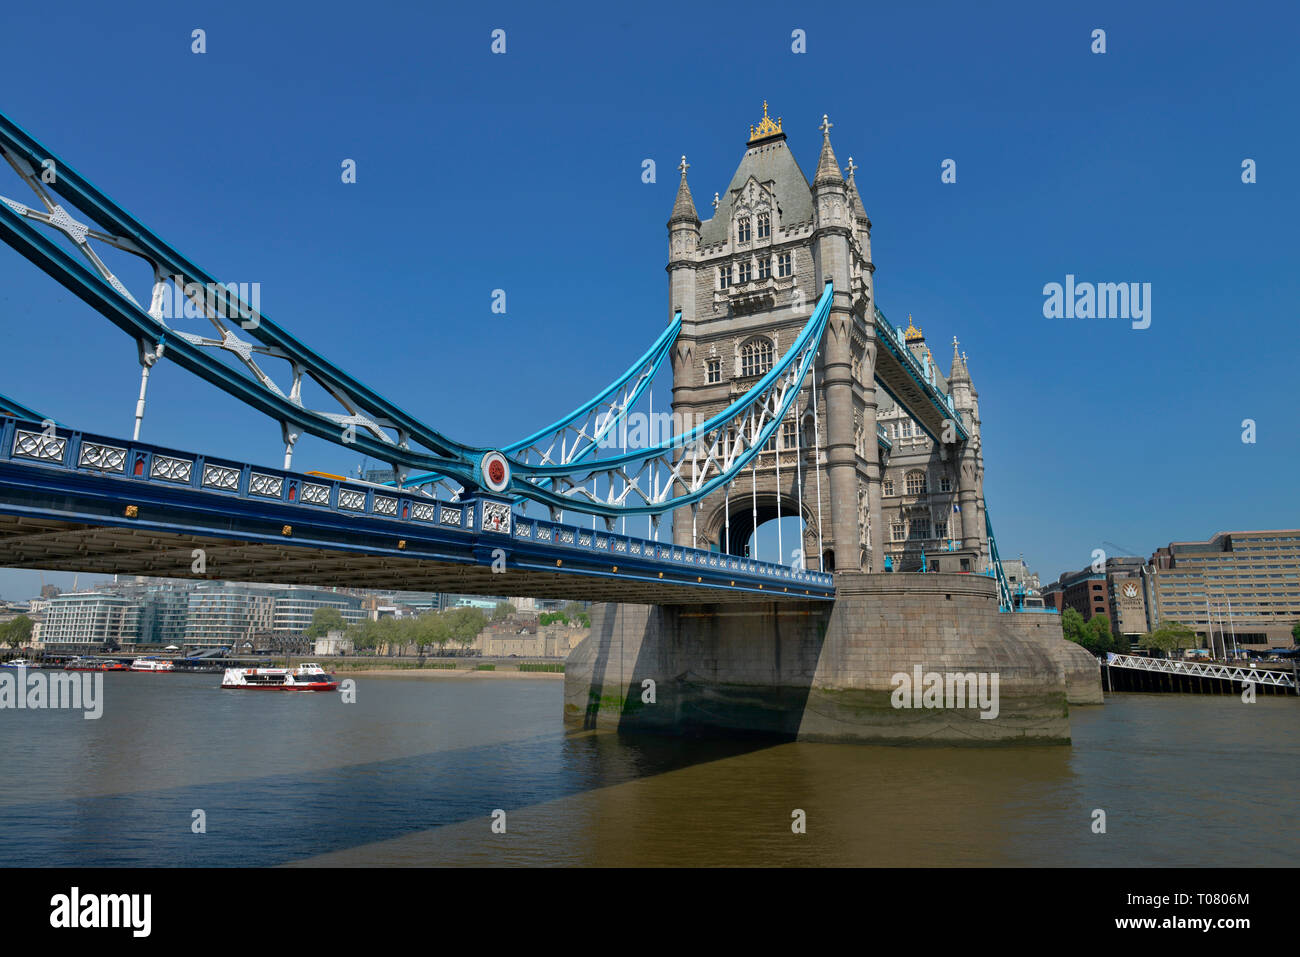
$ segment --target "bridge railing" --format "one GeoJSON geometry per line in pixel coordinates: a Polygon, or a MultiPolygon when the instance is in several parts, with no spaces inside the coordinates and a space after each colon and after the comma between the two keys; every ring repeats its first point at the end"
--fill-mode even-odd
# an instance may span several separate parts
{"type": "Polygon", "coordinates": [[[777,586],[815,585],[820,588],[834,587],[833,574],[759,561],[745,557],[631,537],[610,532],[571,526],[515,514],[513,537],[608,554],[616,561],[620,555],[669,563],[688,570],[692,568],[770,580],[777,586]]]}
{"type": "MultiPolygon", "coordinates": [[[[882,332],[891,352],[895,354],[927,394],[936,407],[954,422],[956,430],[963,439],[968,437],[966,426],[956,408],[951,394],[942,392],[934,382],[932,373],[928,373],[909,348],[902,331],[893,325],[878,307],[873,307],[877,331],[882,332]]],[[[901,398],[894,398],[902,404],[901,398]]]]}
{"type": "Polygon", "coordinates": [[[1168,674],[1215,678],[1237,682],[1247,682],[1291,688],[1296,686],[1292,675],[1267,669],[1244,668],[1214,663],[1164,659],[1155,659],[1134,655],[1108,653],[1106,659],[1108,666],[1168,674]]]}
{"type": "Polygon", "coordinates": [[[129,503],[131,485],[141,483],[174,489],[185,488],[251,502],[279,504],[358,519],[375,518],[470,535],[479,533],[604,556],[615,567],[623,555],[631,566],[650,561],[672,566],[674,581],[695,569],[702,584],[705,571],[715,580],[725,573],[772,590],[816,589],[822,594],[835,586],[831,574],[542,520],[509,511],[509,501],[480,498],[452,502],[393,488],[265,467],[37,423],[9,416],[0,418],[0,459],[64,472],[100,475],[123,482],[122,501],[129,503]],[[487,519],[489,513],[496,518],[496,528],[487,519]]]}

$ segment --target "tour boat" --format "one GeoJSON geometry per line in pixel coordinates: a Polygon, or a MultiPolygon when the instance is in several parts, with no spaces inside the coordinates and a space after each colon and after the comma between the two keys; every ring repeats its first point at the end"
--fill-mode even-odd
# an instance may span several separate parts
{"type": "Polygon", "coordinates": [[[284,668],[226,668],[221,685],[222,689],[263,689],[293,691],[335,691],[339,683],[317,663],[304,663],[294,669],[284,668]]]}
{"type": "Polygon", "coordinates": [[[26,659],[18,658],[0,664],[0,667],[7,668],[33,668],[36,666],[26,659]]]}
{"type": "Polygon", "coordinates": [[[174,671],[174,662],[161,660],[153,658],[142,657],[134,660],[129,669],[134,672],[151,672],[155,673],[170,672],[174,671]]]}
{"type": "Polygon", "coordinates": [[[127,671],[129,666],[114,660],[104,660],[93,658],[74,658],[63,666],[66,671],[127,671]]]}

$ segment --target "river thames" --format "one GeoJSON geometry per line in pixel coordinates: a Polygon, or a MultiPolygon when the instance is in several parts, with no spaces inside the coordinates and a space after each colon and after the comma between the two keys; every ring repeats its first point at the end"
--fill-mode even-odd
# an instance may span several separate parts
{"type": "Polygon", "coordinates": [[[561,722],[562,680],[359,675],[356,704],[343,703],[338,694],[243,694],[218,690],[219,675],[105,674],[103,717],[85,721],[79,711],[0,711],[0,834],[3,865],[252,866],[282,865],[911,866],[980,865],[1189,866],[1294,865],[1300,837],[1290,823],[1300,761],[1300,701],[1267,697],[1246,705],[1237,696],[1109,695],[1104,706],[1071,709],[1073,747],[968,749],[701,740],[565,733],[561,722]],[[793,812],[806,814],[806,834],[792,833],[793,812]],[[504,810],[505,833],[493,833],[493,813],[504,810]],[[1095,810],[1105,811],[1106,833],[1094,833],[1095,810]]]}

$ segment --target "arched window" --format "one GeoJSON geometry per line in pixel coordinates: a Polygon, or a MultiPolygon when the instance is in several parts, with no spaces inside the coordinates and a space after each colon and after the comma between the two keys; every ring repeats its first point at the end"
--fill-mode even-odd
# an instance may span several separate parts
{"type": "Polygon", "coordinates": [[[748,243],[751,238],[751,221],[749,217],[744,217],[737,220],[737,241],[740,243],[748,243]]]}
{"type": "Polygon", "coordinates": [[[773,346],[771,340],[760,336],[751,339],[742,346],[740,352],[742,376],[757,376],[765,374],[773,367],[773,346]]]}
{"type": "Polygon", "coordinates": [[[925,494],[927,490],[926,485],[926,477],[924,472],[917,470],[909,472],[906,476],[906,491],[908,495],[916,495],[925,494]]]}
{"type": "Polygon", "coordinates": [[[770,238],[771,232],[771,221],[770,212],[765,211],[758,213],[757,222],[757,231],[759,239],[770,238]]]}

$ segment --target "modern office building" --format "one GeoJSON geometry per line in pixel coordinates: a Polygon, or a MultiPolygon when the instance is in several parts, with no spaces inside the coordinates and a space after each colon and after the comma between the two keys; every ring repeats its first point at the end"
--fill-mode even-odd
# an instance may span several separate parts
{"type": "Polygon", "coordinates": [[[1300,529],[1219,533],[1205,541],[1174,542],[1156,550],[1148,561],[1135,556],[1107,558],[1102,572],[1089,568],[1063,574],[1042,590],[1046,604],[1059,610],[1074,608],[1088,621],[1097,613],[1109,616],[1112,631],[1140,645],[1141,638],[1166,620],[1185,624],[1197,632],[1199,647],[1212,648],[1220,657],[1235,647],[1254,650],[1293,646],[1292,626],[1300,620],[1300,529]]]}
{"type": "Polygon", "coordinates": [[[271,630],[276,633],[291,634],[304,634],[311,625],[316,611],[321,608],[337,608],[347,626],[369,617],[360,599],[351,596],[326,590],[280,587],[275,596],[271,630]]]}
{"type": "Polygon", "coordinates": [[[1300,620],[1300,529],[1222,532],[1205,541],[1173,542],[1155,552],[1150,561],[1145,593],[1149,623],[1167,619],[1183,623],[1195,629],[1204,647],[1212,647],[1220,654],[1234,646],[1256,649],[1293,646],[1292,626],[1300,620]]]}
{"type": "Polygon", "coordinates": [[[279,585],[219,583],[203,583],[189,594],[184,644],[189,647],[233,647],[249,642],[255,644],[273,635],[302,635],[309,628],[316,610],[323,607],[338,608],[346,624],[352,624],[367,617],[362,600],[355,596],[326,590],[279,585]]]}
{"type": "Polygon", "coordinates": [[[140,606],[132,600],[121,596],[92,591],[61,594],[49,599],[44,611],[40,638],[46,651],[54,653],[82,653],[100,651],[107,645],[122,645],[135,642],[138,635],[140,606]]]}
{"type": "Polygon", "coordinates": [[[199,585],[191,592],[188,599],[185,645],[191,648],[225,647],[232,648],[271,632],[274,614],[276,586],[216,582],[199,585]]]}

